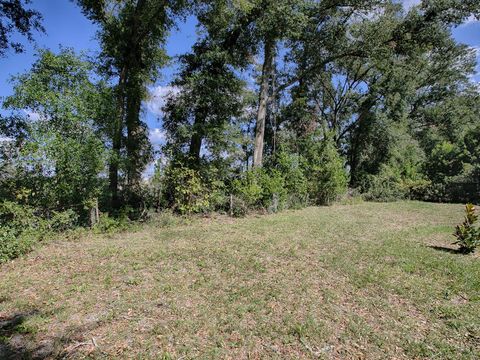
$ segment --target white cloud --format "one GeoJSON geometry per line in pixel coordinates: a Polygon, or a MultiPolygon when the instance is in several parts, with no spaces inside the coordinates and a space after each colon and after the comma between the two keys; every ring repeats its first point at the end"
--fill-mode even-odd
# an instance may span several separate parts
{"type": "Polygon", "coordinates": [[[472,46],[469,46],[468,48],[478,59],[480,56],[480,45],[476,45],[472,46]]]}
{"type": "Polygon", "coordinates": [[[150,141],[154,144],[158,144],[163,142],[165,139],[165,133],[162,129],[158,128],[153,128],[149,130],[149,137],[150,141]]]}
{"type": "Polygon", "coordinates": [[[149,112],[153,114],[159,116],[163,115],[162,107],[163,108],[169,96],[177,94],[180,90],[176,87],[172,86],[158,86],[149,90],[149,97],[145,104],[149,112]]]}
{"type": "Polygon", "coordinates": [[[468,25],[480,23],[480,20],[479,20],[474,16],[473,15],[468,18],[467,19],[465,22],[460,25],[461,26],[468,26],[468,25]]]}
{"type": "Polygon", "coordinates": [[[144,172],[142,174],[142,179],[144,182],[148,182],[152,177],[154,173],[155,169],[155,162],[151,162],[146,168],[144,172]]]}
{"type": "Polygon", "coordinates": [[[2,135],[0,135],[0,143],[6,142],[10,142],[14,140],[13,138],[4,136],[2,135]]]}
{"type": "Polygon", "coordinates": [[[412,7],[420,4],[421,2],[421,0],[404,0],[402,1],[403,7],[407,10],[408,10],[412,7]]]}
{"type": "Polygon", "coordinates": [[[41,115],[38,113],[32,111],[28,109],[23,109],[24,113],[28,116],[30,120],[35,121],[37,121],[41,119],[41,115]]]}

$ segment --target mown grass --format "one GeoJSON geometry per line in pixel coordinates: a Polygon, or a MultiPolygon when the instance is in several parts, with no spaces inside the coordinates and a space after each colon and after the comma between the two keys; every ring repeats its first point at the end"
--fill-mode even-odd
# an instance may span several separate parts
{"type": "Polygon", "coordinates": [[[76,241],[56,241],[38,249],[26,257],[0,266],[0,358],[35,358],[216,359],[297,359],[301,358],[340,359],[480,359],[480,258],[476,255],[460,255],[451,251],[453,226],[463,220],[463,206],[404,202],[384,204],[367,203],[307,209],[235,220],[227,218],[201,219],[166,227],[155,221],[139,230],[109,236],[91,235],[76,241]]]}

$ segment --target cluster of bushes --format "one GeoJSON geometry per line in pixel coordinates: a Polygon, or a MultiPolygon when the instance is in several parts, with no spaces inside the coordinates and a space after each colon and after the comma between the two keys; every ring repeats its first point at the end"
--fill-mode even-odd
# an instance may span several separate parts
{"type": "Polygon", "coordinates": [[[411,199],[435,202],[480,202],[480,147],[475,137],[470,140],[466,136],[463,144],[457,144],[447,141],[434,141],[428,146],[428,155],[413,138],[409,137],[403,143],[397,139],[397,142],[389,152],[388,158],[384,161],[379,162],[376,166],[365,166],[366,170],[359,176],[360,180],[357,185],[366,200],[377,201],[391,201],[405,199],[411,199]]]}
{"type": "Polygon", "coordinates": [[[76,226],[78,220],[78,216],[73,210],[69,210],[61,212],[53,212],[47,215],[39,212],[36,208],[26,205],[20,205],[17,203],[9,201],[4,201],[0,203],[0,263],[16,257],[27,252],[38,242],[58,232],[61,232],[76,226]]]}
{"type": "MultiPolygon", "coordinates": [[[[71,209],[60,211],[49,211],[44,208],[36,207],[8,200],[0,201],[0,263],[13,259],[30,251],[34,246],[40,242],[53,238],[61,232],[64,236],[66,232],[73,234],[85,228],[85,223],[81,218],[78,211],[71,209]]],[[[127,216],[111,217],[105,213],[100,217],[99,222],[95,224],[92,228],[96,233],[111,233],[126,229],[130,227],[131,223],[127,216]]]]}
{"type": "Polygon", "coordinates": [[[283,150],[269,157],[264,166],[233,173],[226,172],[226,177],[215,167],[203,166],[199,169],[174,162],[165,167],[158,169],[150,184],[150,198],[148,202],[159,209],[170,209],[180,214],[205,213],[216,211],[226,212],[234,216],[243,216],[250,211],[276,212],[285,209],[294,209],[304,207],[310,204],[321,205],[328,205],[347,192],[348,179],[343,159],[331,141],[325,141],[318,146],[311,158],[283,150]]]}

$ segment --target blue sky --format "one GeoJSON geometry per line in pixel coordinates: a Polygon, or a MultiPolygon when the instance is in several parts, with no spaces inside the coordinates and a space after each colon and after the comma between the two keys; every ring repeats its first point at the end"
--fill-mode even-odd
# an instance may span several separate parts
{"type": "MultiPolygon", "coordinates": [[[[0,58],[0,97],[7,96],[12,93],[12,86],[8,82],[9,76],[27,71],[35,60],[36,48],[48,48],[57,52],[60,45],[74,48],[77,52],[86,51],[92,54],[100,50],[95,39],[96,28],[90,21],[86,19],[75,4],[68,0],[33,0],[31,6],[36,9],[43,15],[46,34],[35,34],[36,44],[34,45],[23,42],[27,50],[22,54],[9,53],[5,58],[0,58]]],[[[169,91],[168,84],[175,72],[175,68],[171,66],[164,69],[162,78],[152,88],[152,100],[147,103],[145,115],[150,129],[150,136],[153,142],[157,144],[162,141],[163,136],[158,119],[158,110],[160,106],[162,97],[169,91]]],[[[191,17],[185,22],[179,24],[179,29],[172,31],[167,43],[167,53],[172,57],[189,51],[196,38],[195,26],[197,21],[191,17]]],[[[480,22],[471,20],[454,30],[454,36],[458,41],[475,48],[480,60],[480,22]]],[[[420,0],[402,0],[407,8],[416,4],[420,0]]],[[[480,75],[476,75],[473,80],[480,81],[480,75]]],[[[480,65],[477,70],[480,72],[480,65]]]]}
{"type": "MultiPolygon", "coordinates": [[[[97,29],[89,20],[85,18],[78,7],[69,0],[33,0],[31,6],[42,14],[44,19],[43,24],[46,30],[46,34],[35,34],[35,44],[30,44],[23,39],[18,38],[25,46],[25,52],[20,54],[8,53],[5,58],[0,58],[0,97],[4,97],[12,94],[12,86],[8,81],[12,75],[28,71],[34,61],[37,48],[47,48],[57,52],[61,46],[74,48],[78,52],[85,51],[91,54],[98,53],[99,47],[95,37],[97,29]]],[[[196,40],[196,18],[190,17],[184,22],[179,24],[179,29],[172,31],[167,44],[167,53],[172,57],[188,52],[196,40]]],[[[162,140],[162,135],[157,114],[159,105],[152,102],[146,108],[145,116],[151,131],[151,138],[156,144],[162,140]]],[[[169,66],[164,69],[162,77],[152,90],[153,99],[160,100],[161,95],[165,94],[168,89],[167,85],[172,78],[176,71],[174,66],[169,66]]]]}

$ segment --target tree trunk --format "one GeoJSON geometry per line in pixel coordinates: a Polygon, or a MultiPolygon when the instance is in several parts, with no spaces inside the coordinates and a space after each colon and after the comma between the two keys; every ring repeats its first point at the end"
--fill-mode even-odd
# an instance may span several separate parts
{"type": "Polygon", "coordinates": [[[269,84],[273,68],[274,52],[275,42],[272,40],[265,40],[264,61],[262,69],[261,82],[260,87],[259,102],[255,133],[254,152],[253,167],[261,167],[263,163],[263,154],[264,144],[265,126],[267,111],[267,107],[269,96],[269,84]]]}
{"type": "Polygon", "coordinates": [[[137,84],[131,84],[129,87],[129,93],[127,97],[126,119],[127,137],[126,141],[127,163],[127,186],[132,189],[136,187],[140,182],[141,176],[141,170],[143,170],[143,166],[141,166],[141,153],[143,129],[140,123],[141,95],[137,92],[141,91],[137,88],[137,84]]]}
{"type": "Polygon", "coordinates": [[[119,76],[119,81],[117,91],[117,104],[118,110],[112,131],[112,149],[113,155],[109,165],[109,188],[111,196],[110,203],[111,208],[118,209],[120,204],[118,194],[118,171],[121,154],[123,124],[125,109],[125,90],[126,68],[123,68],[119,76]]]}
{"type": "MultiPolygon", "coordinates": [[[[199,166],[200,164],[200,153],[202,149],[202,142],[203,138],[201,133],[200,133],[198,129],[193,131],[192,137],[190,141],[190,147],[189,152],[190,156],[193,166],[199,166]]],[[[197,120],[195,118],[195,122],[194,129],[197,124],[197,120]]]]}

